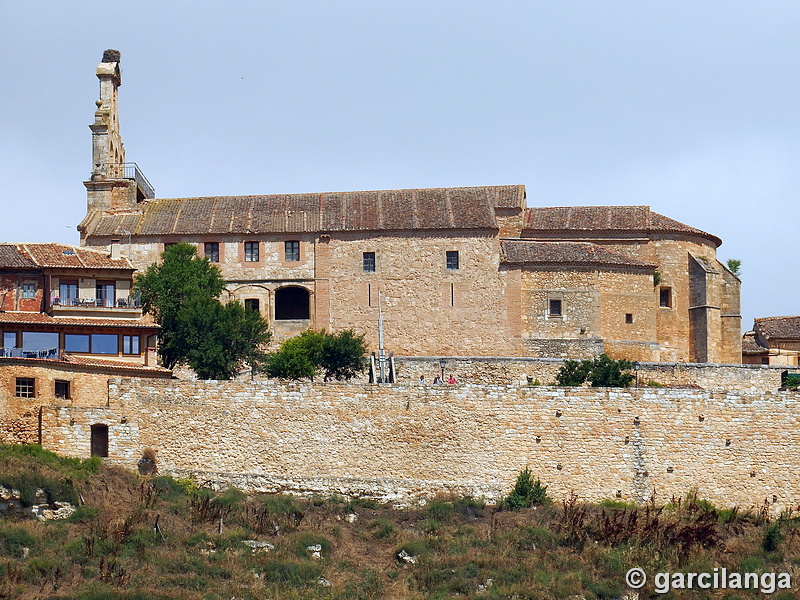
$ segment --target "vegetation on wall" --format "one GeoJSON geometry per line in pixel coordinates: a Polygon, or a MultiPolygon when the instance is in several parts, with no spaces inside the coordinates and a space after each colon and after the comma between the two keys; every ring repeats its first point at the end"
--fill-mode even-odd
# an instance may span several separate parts
{"type": "Polygon", "coordinates": [[[247,310],[237,300],[222,304],[218,299],[225,287],[220,271],[206,259],[198,257],[194,246],[180,243],[167,246],[162,255],[162,263],[151,265],[135,278],[135,287],[141,294],[143,309],[163,328],[159,334],[159,354],[163,365],[170,369],[181,363],[187,364],[203,379],[230,379],[244,366],[256,367],[264,362],[266,355],[263,349],[271,337],[267,323],[257,311],[247,310]]]}
{"type": "Polygon", "coordinates": [[[729,259],[727,262],[727,267],[734,275],[738,277],[740,276],[741,260],[733,259],[729,259]]]}
{"type": "MultiPolygon", "coordinates": [[[[638,566],[651,577],[638,597],[737,600],[764,598],[759,589],[706,590],[698,588],[657,595],[652,582],[655,573],[767,572],[794,573],[800,561],[800,521],[791,510],[773,519],[766,510],[719,510],[693,492],[659,507],[652,503],[642,506],[611,500],[591,505],[573,495],[565,500],[504,511],[467,497],[439,496],[423,507],[395,508],[364,499],[319,496],[304,499],[278,494],[245,495],[234,489],[214,493],[187,480],[158,475],[145,477],[102,463],[79,485],[84,504],[68,520],[42,523],[33,519],[0,518],[0,597],[21,600],[275,600],[421,600],[426,599],[517,600],[614,599],[632,595],[625,584],[626,571],[638,566]]],[[[0,467],[14,477],[25,471],[52,469],[68,479],[77,467],[40,450],[31,454],[18,447],[0,449],[0,467]]],[[[791,600],[794,591],[778,589],[769,598],[791,600]]]]}
{"type": "Polygon", "coordinates": [[[309,330],[297,336],[285,340],[277,352],[272,354],[267,358],[264,370],[268,376],[287,379],[312,379],[321,374],[324,381],[334,380],[349,380],[364,370],[367,365],[366,353],[367,347],[363,335],[356,335],[353,330],[345,330],[335,333],[309,330]]]}
{"type": "Polygon", "coordinates": [[[556,375],[556,383],[561,386],[579,386],[588,381],[592,387],[629,387],[636,377],[630,371],[635,367],[633,362],[625,360],[613,360],[603,353],[599,356],[590,360],[566,360],[556,375]]]}

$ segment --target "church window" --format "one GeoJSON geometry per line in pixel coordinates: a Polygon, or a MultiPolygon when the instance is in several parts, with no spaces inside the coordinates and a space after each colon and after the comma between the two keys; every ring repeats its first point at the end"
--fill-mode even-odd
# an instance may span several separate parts
{"type": "Polygon", "coordinates": [[[285,260],[295,262],[300,261],[300,241],[284,241],[285,249],[285,260]]]}
{"type": "Polygon", "coordinates": [[[275,294],[275,320],[301,320],[310,318],[310,298],[309,293],[306,289],[294,286],[288,286],[277,290],[275,294]]]}
{"type": "Polygon", "coordinates": [[[368,272],[376,272],[376,252],[363,252],[363,271],[368,272]]]}
{"type": "Polygon", "coordinates": [[[459,251],[446,251],[446,268],[450,270],[459,270],[459,251]]]}
{"type": "Polygon", "coordinates": [[[553,316],[557,317],[562,316],[562,303],[561,299],[549,299],[549,316],[553,316]]]}
{"type": "Polygon", "coordinates": [[[245,262],[259,262],[259,242],[250,241],[252,242],[244,242],[245,256],[245,262]]]}
{"type": "Polygon", "coordinates": [[[672,291],[670,287],[661,287],[659,295],[659,303],[660,307],[667,308],[672,308],[672,291]]]}
{"type": "Polygon", "coordinates": [[[219,242],[204,242],[204,255],[210,262],[214,263],[218,263],[220,259],[219,250],[219,242]]]}

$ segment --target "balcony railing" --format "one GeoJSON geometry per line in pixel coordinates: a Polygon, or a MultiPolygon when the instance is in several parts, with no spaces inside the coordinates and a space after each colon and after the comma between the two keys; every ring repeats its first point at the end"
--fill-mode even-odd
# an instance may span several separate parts
{"type": "Polygon", "coordinates": [[[136,163],[131,162],[129,163],[110,163],[106,165],[107,169],[107,177],[113,179],[126,179],[135,181],[138,187],[145,199],[150,199],[155,198],[155,191],[153,187],[141,171],[136,163]]]}
{"type": "Polygon", "coordinates": [[[115,301],[108,298],[104,299],[92,298],[68,298],[62,299],[58,297],[54,297],[51,304],[52,307],[74,307],[97,308],[105,308],[109,309],[116,308],[130,308],[141,309],[141,300],[136,295],[128,298],[119,298],[115,301]]]}

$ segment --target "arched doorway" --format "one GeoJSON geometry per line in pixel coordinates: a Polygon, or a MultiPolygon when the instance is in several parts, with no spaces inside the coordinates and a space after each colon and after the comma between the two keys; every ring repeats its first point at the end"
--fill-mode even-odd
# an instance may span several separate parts
{"type": "Polygon", "coordinates": [[[310,293],[304,288],[293,286],[288,286],[276,290],[275,295],[275,320],[297,320],[310,319],[310,293]]]}
{"type": "Polygon", "coordinates": [[[108,425],[102,424],[93,424],[91,427],[91,455],[93,456],[108,457],[108,425]]]}

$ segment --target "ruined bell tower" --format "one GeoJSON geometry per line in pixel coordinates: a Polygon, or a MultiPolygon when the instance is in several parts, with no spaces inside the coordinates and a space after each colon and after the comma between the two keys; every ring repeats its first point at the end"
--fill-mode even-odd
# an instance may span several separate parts
{"type": "Polygon", "coordinates": [[[95,104],[94,122],[89,126],[92,132],[92,167],[90,179],[84,183],[87,189],[87,217],[79,228],[83,238],[92,229],[92,223],[102,212],[117,211],[122,212],[135,210],[140,202],[155,197],[154,190],[135,163],[125,162],[125,152],[120,133],[118,110],[118,89],[121,85],[120,54],[118,50],[109,49],[105,51],[96,71],[96,75],[99,81],[99,98],[95,104]]]}

